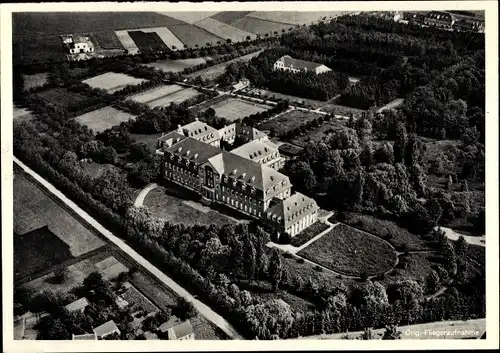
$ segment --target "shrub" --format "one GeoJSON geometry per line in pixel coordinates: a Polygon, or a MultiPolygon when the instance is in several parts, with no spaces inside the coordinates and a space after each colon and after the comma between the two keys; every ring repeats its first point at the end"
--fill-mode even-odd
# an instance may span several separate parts
{"type": "Polygon", "coordinates": [[[302,258],[297,258],[296,262],[302,264],[306,261],[302,258]]]}
{"type": "Polygon", "coordinates": [[[323,271],[323,268],[318,265],[317,264],[314,268],[316,271],[321,272],[323,271]]]}
{"type": "Polygon", "coordinates": [[[363,273],[362,273],[360,277],[362,281],[367,281],[369,277],[367,273],[365,272],[363,273]]]}

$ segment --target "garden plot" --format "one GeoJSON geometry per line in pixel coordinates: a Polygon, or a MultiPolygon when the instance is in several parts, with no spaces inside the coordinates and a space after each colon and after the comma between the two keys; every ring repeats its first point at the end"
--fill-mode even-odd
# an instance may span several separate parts
{"type": "Polygon", "coordinates": [[[108,280],[111,280],[117,277],[120,273],[124,272],[128,272],[128,268],[121,263],[115,258],[115,257],[111,256],[95,264],[95,265],[104,278],[108,280]]]}
{"type": "Polygon", "coordinates": [[[128,85],[137,85],[141,83],[146,82],[148,80],[133,77],[125,74],[119,73],[109,72],[81,81],[86,84],[87,84],[93,88],[102,89],[106,91],[111,94],[118,91],[122,89],[128,85]]]}
{"type": "Polygon", "coordinates": [[[148,103],[184,89],[182,86],[173,84],[175,85],[163,85],[159,86],[147,91],[139,93],[129,97],[129,99],[139,103],[148,103]]]}
{"type": "Polygon", "coordinates": [[[256,38],[256,35],[253,33],[245,31],[218,21],[212,18],[207,18],[195,23],[195,25],[204,29],[226,40],[229,39],[234,42],[238,42],[247,40],[247,38],[252,40],[256,38]]]}
{"type": "Polygon", "coordinates": [[[90,129],[91,129],[95,132],[100,132],[126,121],[137,118],[135,116],[130,114],[114,108],[110,106],[105,107],[76,117],[75,120],[82,125],[86,125],[90,129]]]}
{"type": "Polygon", "coordinates": [[[234,98],[230,98],[222,102],[216,104],[211,107],[216,111],[216,116],[225,118],[230,121],[234,121],[243,118],[247,116],[265,111],[271,108],[265,105],[246,101],[240,99],[234,98]]]}

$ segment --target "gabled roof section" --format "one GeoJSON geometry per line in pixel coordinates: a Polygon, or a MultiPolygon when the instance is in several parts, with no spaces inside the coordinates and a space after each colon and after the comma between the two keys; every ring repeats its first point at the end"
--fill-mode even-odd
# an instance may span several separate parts
{"type": "Polygon", "coordinates": [[[168,338],[171,340],[181,338],[193,333],[193,328],[190,321],[188,320],[176,325],[168,330],[168,338]]]}
{"type": "Polygon", "coordinates": [[[287,228],[295,222],[298,218],[302,218],[303,215],[318,209],[318,207],[315,200],[297,192],[283,200],[279,200],[265,212],[268,219],[272,219],[282,224],[287,228]]]}
{"type": "Polygon", "coordinates": [[[163,150],[167,153],[171,153],[176,156],[179,156],[192,162],[198,164],[204,163],[211,158],[223,152],[220,149],[193,138],[188,137],[173,145],[163,150]]]}
{"type": "Polygon", "coordinates": [[[231,151],[231,153],[235,154],[250,160],[258,161],[267,157],[279,151],[276,145],[269,141],[262,142],[257,140],[253,140],[231,151]]]}
{"type": "Polygon", "coordinates": [[[99,337],[101,337],[108,334],[119,330],[117,326],[113,320],[111,320],[93,329],[94,333],[99,337]]]}
{"type": "Polygon", "coordinates": [[[70,312],[81,310],[88,306],[89,304],[88,300],[84,297],[81,298],[65,306],[66,309],[70,312]]]}
{"type": "Polygon", "coordinates": [[[286,55],[279,59],[284,62],[284,66],[290,68],[292,68],[300,70],[304,70],[304,69],[308,70],[313,71],[320,66],[322,66],[322,64],[316,63],[311,62],[293,58],[287,55],[286,55]]]}
{"type": "MultiPolygon", "coordinates": [[[[278,186],[282,183],[288,187],[290,183],[288,177],[271,168],[229,152],[223,151],[224,175],[231,179],[242,182],[259,190],[265,191],[275,186],[278,186]]],[[[264,195],[266,199],[271,197],[271,193],[264,195]]]]}
{"type": "Polygon", "coordinates": [[[218,130],[203,122],[197,119],[190,123],[185,125],[178,128],[182,131],[185,136],[190,137],[203,141],[212,139],[216,137],[220,137],[218,130]]]}

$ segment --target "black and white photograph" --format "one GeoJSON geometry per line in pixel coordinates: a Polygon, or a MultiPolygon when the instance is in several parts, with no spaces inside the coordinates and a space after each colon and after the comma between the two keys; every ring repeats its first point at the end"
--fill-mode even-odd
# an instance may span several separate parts
{"type": "MultiPolygon", "coordinates": [[[[459,2],[397,2],[364,8],[362,3],[218,3],[143,3],[118,3],[2,5],[2,49],[2,200],[3,226],[4,326],[14,351],[49,341],[153,340],[141,346],[204,350],[216,343],[221,351],[232,346],[230,341],[260,341],[261,348],[279,341],[291,350],[322,343],[328,350],[350,341],[405,340],[450,344],[457,348],[498,348],[498,46],[497,3],[489,1],[459,2]]],[[[118,343],[98,346],[105,350],[124,346],[118,343]]],[[[413,344],[400,343],[399,348],[411,349],[413,344]]],[[[95,347],[89,342],[70,347],[95,347]]]]}

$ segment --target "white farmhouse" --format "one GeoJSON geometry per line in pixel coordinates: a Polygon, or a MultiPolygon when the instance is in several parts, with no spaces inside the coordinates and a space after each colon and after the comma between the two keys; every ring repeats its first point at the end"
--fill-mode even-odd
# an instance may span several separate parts
{"type": "Polygon", "coordinates": [[[331,69],[326,66],[322,64],[315,63],[297,59],[292,58],[288,55],[284,55],[274,63],[274,70],[290,71],[295,73],[298,72],[313,72],[319,74],[331,71],[331,69]]]}

